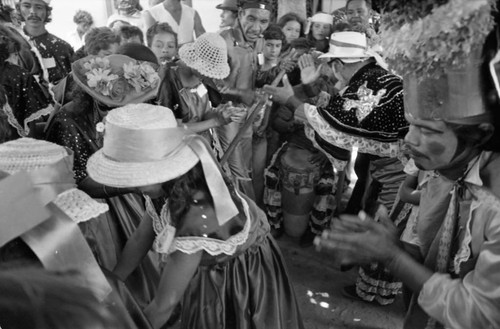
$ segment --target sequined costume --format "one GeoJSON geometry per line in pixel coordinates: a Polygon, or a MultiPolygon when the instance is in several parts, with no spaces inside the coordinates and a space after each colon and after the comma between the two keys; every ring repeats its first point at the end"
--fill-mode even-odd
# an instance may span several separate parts
{"type": "MultiPolygon", "coordinates": [[[[332,96],[326,106],[313,107],[306,104],[306,116],[314,131],[311,135],[313,142],[318,146],[328,151],[331,147],[349,150],[354,146],[358,147],[360,153],[367,154],[370,159],[370,170],[371,183],[363,198],[373,205],[365,204],[365,209],[370,213],[374,209],[367,209],[378,204],[383,205],[390,211],[395,201],[399,187],[404,180],[403,164],[399,159],[401,152],[400,130],[408,126],[404,116],[402,79],[385,70],[373,62],[369,63],[358,70],[350,80],[346,88],[340,94],[332,96]]],[[[400,282],[395,282],[387,271],[376,263],[371,266],[361,268],[357,284],[357,292],[360,297],[368,301],[375,300],[379,303],[384,305],[392,303],[401,286],[400,282]]],[[[333,152],[329,151],[334,158],[333,152]]]]}
{"type": "Polygon", "coordinates": [[[55,84],[68,75],[71,71],[71,62],[74,52],[70,44],[50,33],[47,32],[38,36],[34,37],[29,36],[30,41],[33,41],[42,58],[42,66],[48,70],[49,80],[52,84],[55,84]]]}
{"type": "Polygon", "coordinates": [[[21,67],[5,62],[0,68],[0,83],[4,88],[6,92],[8,100],[8,106],[4,107],[10,125],[15,128],[19,136],[27,136],[30,132],[29,124],[51,113],[53,109],[51,102],[31,74],[21,67]]]}
{"type": "Polygon", "coordinates": [[[241,329],[258,328],[291,329],[304,328],[292,284],[288,276],[285,263],[278,246],[269,233],[269,225],[264,213],[249,198],[239,195],[232,189],[231,195],[241,213],[228,222],[233,228],[229,231],[218,225],[216,219],[203,219],[200,210],[213,207],[207,200],[202,200],[197,204],[193,204],[187,214],[176,225],[175,237],[172,243],[164,246],[163,239],[165,235],[160,234],[167,224],[174,225],[169,214],[168,202],[159,203],[156,208],[152,201],[147,203],[147,210],[153,218],[153,226],[157,235],[153,248],[162,254],[165,260],[168,253],[177,252],[190,253],[204,251],[201,261],[183,296],[180,328],[192,328],[203,329],[214,328],[241,329]]]}
{"type": "MultiPolygon", "coordinates": [[[[81,227],[86,238],[100,265],[108,270],[113,270],[127,240],[133,233],[144,216],[144,208],[142,199],[136,194],[126,194],[104,199],[97,199],[108,204],[110,208],[109,212],[81,227]]],[[[47,140],[69,148],[74,151],[74,175],[78,184],[87,178],[86,165],[88,158],[102,146],[102,135],[96,131],[96,124],[102,121],[103,117],[95,107],[86,109],[79,107],[83,104],[73,102],[67,104],[55,115],[48,128],[47,135],[47,140]]],[[[143,306],[147,305],[153,298],[159,278],[158,268],[148,256],[139,268],[133,272],[126,282],[137,302],[143,306]]]]}

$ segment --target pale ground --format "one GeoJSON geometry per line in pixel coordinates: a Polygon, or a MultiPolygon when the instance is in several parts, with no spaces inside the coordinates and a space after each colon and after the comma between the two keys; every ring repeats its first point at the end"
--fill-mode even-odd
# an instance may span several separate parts
{"type": "MultiPolygon", "coordinates": [[[[295,285],[297,295],[304,320],[307,329],[394,329],[402,327],[403,309],[401,298],[393,305],[383,307],[347,299],[340,294],[340,289],[345,285],[353,283],[355,279],[355,271],[343,272],[336,270],[330,256],[316,252],[313,247],[301,248],[296,240],[285,236],[278,240],[289,269],[289,273],[295,285]]],[[[106,11],[101,0],[87,0],[83,1],[67,0],[53,0],[54,12],[54,21],[47,27],[51,32],[63,38],[74,29],[72,18],[76,9],[84,9],[89,11],[94,15],[97,25],[105,25],[106,11]]],[[[220,11],[214,8],[223,0],[193,0],[193,6],[199,12],[206,31],[214,31],[218,29],[220,11]]]]}

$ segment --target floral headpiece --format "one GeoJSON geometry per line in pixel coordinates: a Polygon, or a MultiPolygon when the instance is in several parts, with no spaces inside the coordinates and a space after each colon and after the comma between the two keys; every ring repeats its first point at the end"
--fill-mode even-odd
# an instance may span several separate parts
{"type": "Polygon", "coordinates": [[[495,0],[411,0],[407,1],[391,0],[385,5],[381,28],[381,39],[386,59],[392,69],[403,76],[413,72],[418,78],[435,77],[443,74],[447,68],[452,67],[456,68],[465,65],[470,54],[473,50],[482,46],[488,33],[493,29],[494,20],[491,14],[495,6],[495,0]]]}
{"type": "Polygon", "coordinates": [[[155,97],[160,83],[160,78],[158,72],[158,65],[150,62],[138,61],[128,56],[116,54],[104,57],[96,57],[92,56],[81,59],[73,63],[73,75],[76,81],[86,92],[99,101],[111,107],[117,107],[132,103],[141,103],[146,101],[155,97]]]}

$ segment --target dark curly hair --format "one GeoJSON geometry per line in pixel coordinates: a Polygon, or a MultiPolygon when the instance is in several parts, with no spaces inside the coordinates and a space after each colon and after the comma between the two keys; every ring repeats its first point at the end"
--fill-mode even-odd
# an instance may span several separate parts
{"type": "Polygon", "coordinates": [[[10,55],[17,52],[21,49],[21,45],[17,38],[13,34],[9,29],[9,28],[3,25],[0,25],[0,67],[3,66],[4,62],[8,59],[10,55]]]}
{"type": "MultiPolygon", "coordinates": [[[[52,10],[53,8],[44,2],[44,3],[46,10],[46,16],[45,23],[48,23],[52,21],[52,10]]],[[[17,2],[15,5],[16,11],[17,11],[21,21],[25,21],[25,20],[21,13],[21,2],[17,2]]]]}
{"type": "Polygon", "coordinates": [[[270,24],[267,29],[263,32],[263,39],[266,40],[281,40],[283,45],[287,44],[286,43],[286,37],[282,30],[282,28],[277,24],[270,24]]]}
{"type": "Polygon", "coordinates": [[[94,21],[92,16],[89,12],[82,10],[78,10],[75,14],[73,18],[73,22],[76,24],[84,23],[88,26],[89,26],[93,25],[94,21]]]}
{"type": "Polygon", "coordinates": [[[295,21],[299,23],[300,25],[300,33],[299,37],[304,37],[305,23],[304,19],[301,18],[298,14],[291,12],[286,14],[285,14],[278,20],[277,24],[282,28],[289,22],[291,21],[295,21]]]}
{"type": "Polygon", "coordinates": [[[167,23],[161,23],[157,22],[152,25],[152,26],[148,28],[146,35],[147,42],[147,46],[150,47],[152,46],[152,42],[155,35],[162,33],[166,33],[171,34],[174,36],[176,45],[178,48],[178,42],[177,33],[174,32],[171,26],[167,23]]]}
{"type": "Polygon", "coordinates": [[[204,192],[208,199],[208,202],[212,203],[212,199],[205,178],[201,162],[200,162],[185,174],[173,180],[166,182],[162,186],[169,200],[169,208],[174,226],[176,226],[187,212],[193,200],[192,196],[195,190],[204,192]]]}
{"type": "Polygon", "coordinates": [[[85,36],[85,50],[88,55],[96,55],[102,50],[108,50],[111,44],[120,44],[121,37],[113,32],[113,30],[107,27],[97,27],[89,30],[85,36]]]}

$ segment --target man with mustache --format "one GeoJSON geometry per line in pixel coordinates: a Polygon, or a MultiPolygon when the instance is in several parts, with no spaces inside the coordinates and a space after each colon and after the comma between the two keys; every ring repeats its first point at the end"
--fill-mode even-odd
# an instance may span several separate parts
{"type": "Polygon", "coordinates": [[[22,0],[16,4],[16,9],[19,13],[24,24],[24,32],[29,39],[30,43],[34,45],[41,55],[41,66],[48,71],[48,82],[55,84],[65,77],[71,70],[71,59],[74,53],[73,49],[70,44],[48,32],[45,25],[51,21],[52,8],[50,5],[50,0],[22,0]]]}
{"type": "Polygon", "coordinates": [[[466,8],[467,1],[420,1],[414,4],[394,2],[386,7],[387,17],[398,19],[384,21],[382,40],[390,44],[397,38],[402,41],[390,52],[391,67],[404,76],[405,110],[410,127],[405,139],[411,156],[420,169],[433,171],[433,175],[425,179],[422,186],[416,231],[420,246],[417,254],[410,254],[403,249],[395,227],[381,214],[381,222],[376,222],[362,212],[359,216],[343,216],[334,227],[317,241],[318,246],[331,252],[341,262],[358,263],[381,262],[413,291],[413,295],[404,324],[404,329],[465,328],[500,328],[500,148],[499,142],[500,58],[500,35],[498,1],[479,1],[466,8]],[[415,28],[424,19],[426,26],[439,25],[439,31],[415,32],[415,28]],[[445,25],[453,25],[456,35],[449,35],[440,28],[445,25]],[[481,18],[473,21],[479,24],[467,31],[471,18],[479,14],[481,18]],[[437,51],[430,43],[438,41],[445,46],[437,51]],[[460,43],[460,49],[452,48],[460,43]],[[432,61],[432,68],[426,65],[432,61]],[[412,52],[418,48],[419,54],[412,52]]]}
{"type": "MultiPolygon", "coordinates": [[[[264,41],[261,35],[269,25],[271,17],[272,8],[268,1],[249,0],[240,4],[238,18],[232,27],[221,32],[220,35],[225,39],[228,49],[228,54],[231,70],[230,74],[224,81],[224,88],[222,92],[224,97],[250,108],[256,99],[255,95],[255,81],[258,64],[258,54],[263,52],[264,41]]],[[[239,145],[228,159],[227,163],[232,174],[236,179],[240,188],[249,196],[259,203],[262,196],[256,196],[251,178],[255,166],[253,160],[256,152],[263,153],[262,143],[252,145],[253,128],[249,128],[241,140],[239,145]]],[[[227,150],[242,125],[238,123],[231,123],[217,129],[223,151],[227,150]]],[[[253,175],[255,182],[263,179],[263,170],[260,175],[253,175]]],[[[258,162],[259,171],[263,167],[263,163],[258,162]]]]}

